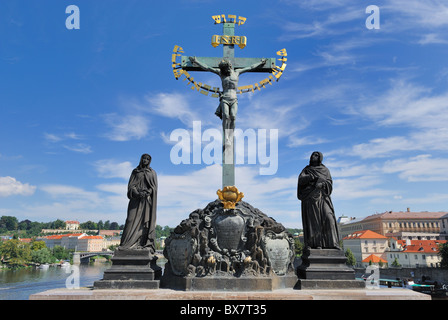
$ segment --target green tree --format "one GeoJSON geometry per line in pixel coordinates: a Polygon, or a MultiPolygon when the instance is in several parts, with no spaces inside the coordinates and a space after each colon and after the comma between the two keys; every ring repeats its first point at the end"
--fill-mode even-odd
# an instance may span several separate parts
{"type": "Polygon", "coordinates": [[[62,220],[58,219],[53,222],[52,223],[52,227],[50,228],[55,229],[65,229],[66,227],[66,223],[62,220]]]}
{"type": "Polygon", "coordinates": [[[160,225],[156,225],[155,230],[156,238],[160,238],[162,235],[162,227],[160,225]]]}
{"type": "Polygon", "coordinates": [[[401,264],[398,262],[398,258],[395,258],[391,265],[391,266],[396,267],[401,267],[401,264]]]}
{"type": "Polygon", "coordinates": [[[353,253],[350,248],[347,248],[346,252],[345,250],[345,255],[347,259],[346,264],[350,266],[355,266],[356,264],[356,259],[353,253]]]}
{"type": "Polygon", "coordinates": [[[438,253],[441,258],[441,267],[444,268],[448,268],[448,243],[443,243],[445,244],[439,244],[439,253],[438,253]]]}
{"type": "Polygon", "coordinates": [[[25,230],[25,231],[29,229],[32,222],[30,220],[26,219],[27,220],[24,220],[18,223],[18,229],[21,230],[25,230]]]}
{"type": "Polygon", "coordinates": [[[2,243],[0,246],[0,256],[2,256],[3,261],[7,262],[12,267],[22,266],[26,265],[26,263],[30,261],[31,255],[31,251],[29,243],[24,243],[19,240],[15,239],[11,239],[2,243]]]}
{"type": "Polygon", "coordinates": [[[119,224],[116,222],[112,222],[109,227],[109,230],[119,230],[119,224]]]}
{"type": "Polygon", "coordinates": [[[295,250],[295,255],[297,256],[301,256],[303,254],[304,244],[298,239],[300,238],[294,238],[295,250]]]}
{"type": "Polygon", "coordinates": [[[33,241],[31,244],[31,250],[34,251],[40,250],[46,248],[47,248],[45,242],[46,241],[33,241]]]}
{"type": "Polygon", "coordinates": [[[61,246],[55,246],[52,251],[53,251],[52,253],[55,258],[59,260],[66,260],[70,259],[70,251],[67,249],[61,246]]]}
{"type": "Polygon", "coordinates": [[[85,222],[80,224],[80,228],[82,229],[93,230],[97,230],[98,228],[97,224],[95,222],[88,220],[90,221],[85,222]]]}
{"type": "Polygon", "coordinates": [[[18,229],[18,221],[16,217],[10,216],[2,216],[0,219],[0,229],[5,229],[8,231],[13,231],[18,229]]]}
{"type": "Polygon", "coordinates": [[[31,261],[37,263],[41,264],[50,263],[54,263],[56,262],[56,258],[54,257],[49,249],[45,247],[31,252],[31,261]]]}

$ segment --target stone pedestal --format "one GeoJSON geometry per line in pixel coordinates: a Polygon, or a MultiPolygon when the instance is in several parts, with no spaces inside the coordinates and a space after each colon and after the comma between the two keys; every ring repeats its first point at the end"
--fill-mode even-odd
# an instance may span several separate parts
{"type": "Polygon", "coordinates": [[[149,250],[141,249],[117,249],[114,253],[112,260],[112,267],[106,270],[102,280],[96,281],[94,283],[94,289],[158,289],[161,275],[162,273],[161,269],[156,263],[157,257],[152,255],[149,250]]]}
{"type": "Polygon", "coordinates": [[[294,273],[280,276],[273,274],[269,276],[244,276],[236,277],[224,274],[211,276],[202,277],[188,276],[182,277],[172,274],[169,266],[166,266],[164,275],[161,280],[161,287],[177,290],[190,291],[211,291],[234,292],[261,291],[272,291],[280,289],[287,289],[294,288],[297,283],[297,276],[293,274],[294,273]]]}
{"type": "Polygon", "coordinates": [[[334,249],[310,249],[305,251],[302,257],[302,264],[298,266],[297,273],[299,280],[295,289],[361,289],[365,288],[365,282],[362,280],[355,280],[355,271],[346,265],[346,258],[342,250],[334,249]]]}
{"type": "Polygon", "coordinates": [[[239,201],[233,209],[224,208],[221,201],[217,200],[208,204],[205,208],[193,211],[188,218],[182,221],[165,241],[164,255],[167,259],[161,283],[162,288],[197,291],[260,291],[293,288],[297,282],[297,277],[294,272],[294,241],[292,237],[281,224],[246,202],[239,201]]]}

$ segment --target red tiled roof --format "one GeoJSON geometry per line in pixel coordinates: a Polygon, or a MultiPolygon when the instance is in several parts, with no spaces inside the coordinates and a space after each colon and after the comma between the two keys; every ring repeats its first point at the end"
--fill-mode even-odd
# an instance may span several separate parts
{"type": "Polygon", "coordinates": [[[435,253],[439,252],[438,244],[442,244],[448,242],[445,240],[411,240],[411,244],[406,244],[406,241],[402,240],[400,242],[401,246],[402,244],[403,250],[404,252],[415,253],[435,253]]]}
{"type": "Polygon", "coordinates": [[[84,234],[82,233],[77,233],[75,234],[62,234],[46,236],[43,238],[50,239],[60,239],[64,237],[72,237],[70,236],[78,237],[84,234]]]}
{"type": "Polygon", "coordinates": [[[343,240],[358,239],[387,239],[387,237],[377,233],[370,230],[364,230],[360,231],[354,232],[350,234],[343,238],[343,240]]]}
{"type": "Polygon", "coordinates": [[[103,237],[100,236],[84,236],[79,239],[101,239],[102,241],[103,237]]]}
{"type": "Polygon", "coordinates": [[[379,263],[380,261],[384,263],[387,263],[387,261],[373,254],[372,254],[363,260],[361,261],[367,263],[371,261],[373,262],[371,263],[379,263]]]}

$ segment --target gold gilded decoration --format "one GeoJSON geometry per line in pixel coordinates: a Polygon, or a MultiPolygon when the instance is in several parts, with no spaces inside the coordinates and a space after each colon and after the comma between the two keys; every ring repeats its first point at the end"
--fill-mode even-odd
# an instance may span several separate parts
{"type": "Polygon", "coordinates": [[[209,265],[213,265],[216,264],[216,260],[214,256],[210,256],[207,260],[207,262],[209,265]]]}
{"type": "Polygon", "coordinates": [[[224,35],[220,36],[218,35],[214,35],[213,34],[211,43],[213,47],[216,47],[220,45],[220,44],[237,45],[242,49],[247,46],[247,38],[244,36],[232,36],[224,35]]]}
{"type": "Polygon", "coordinates": [[[209,85],[194,81],[194,79],[187,71],[182,69],[181,63],[177,61],[177,57],[182,56],[183,51],[182,47],[176,45],[173,50],[172,59],[172,63],[173,73],[177,81],[183,76],[186,76],[182,81],[188,80],[187,86],[188,85],[192,84],[191,89],[199,91],[202,94],[207,95],[212,92],[211,97],[215,97],[215,98],[219,97],[220,92],[218,87],[213,87],[209,85]]]}
{"type": "Polygon", "coordinates": [[[220,200],[223,204],[224,205],[224,209],[235,209],[235,207],[236,203],[240,201],[244,196],[244,194],[243,193],[238,191],[238,189],[234,186],[225,186],[223,190],[219,190],[218,189],[217,194],[220,200]]]}
{"type": "Polygon", "coordinates": [[[271,75],[267,78],[262,80],[258,83],[256,83],[253,85],[249,85],[237,87],[237,93],[240,94],[248,92],[253,92],[256,90],[261,90],[261,88],[266,88],[265,85],[267,84],[272,85],[272,81],[276,78],[276,81],[278,81],[282,75],[287,65],[285,62],[287,61],[287,53],[286,49],[282,49],[277,52],[277,55],[281,57],[280,59],[277,59],[282,62],[281,66],[274,66],[272,69],[272,74],[274,75],[271,75]]]}
{"type": "MultiPolygon", "coordinates": [[[[214,98],[219,98],[221,94],[220,88],[211,86],[201,82],[195,81],[193,77],[188,72],[182,68],[183,60],[182,63],[178,61],[178,57],[182,57],[183,49],[182,47],[176,45],[173,50],[171,61],[174,76],[177,80],[184,76],[183,81],[188,80],[187,85],[191,85],[191,89],[195,90],[204,95],[213,97],[214,98]]],[[[271,63],[271,75],[264,79],[254,84],[237,87],[237,94],[240,94],[250,92],[254,92],[257,90],[265,89],[267,84],[272,85],[273,81],[278,82],[286,68],[287,54],[286,49],[282,49],[276,52],[279,57],[277,60],[281,62],[280,66],[276,65],[275,58],[271,63]]],[[[245,36],[213,35],[211,43],[214,48],[220,45],[238,45],[242,50],[247,44],[247,39],[245,36]]],[[[216,24],[231,23],[241,25],[246,22],[246,18],[244,17],[233,15],[213,15],[212,17],[216,24]]]]}
{"type": "Polygon", "coordinates": [[[226,21],[226,15],[224,14],[220,14],[222,15],[216,15],[212,16],[212,17],[215,22],[215,24],[226,23],[233,23],[239,25],[243,25],[246,21],[247,19],[244,17],[238,16],[238,20],[236,15],[228,15],[226,21]]]}
{"type": "MultiPolygon", "coordinates": [[[[186,76],[182,81],[188,80],[187,86],[188,85],[192,84],[191,89],[196,90],[202,94],[207,95],[211,94],[210,96],[214,98],[218,98],[220,94],[220,91],[218,87],[213,87],[209,85],[194,81],[194,78],[186,71],[181,68],[181,63],[177,61],[177,58],[181,56],[184,52],[182,47],[176,45],[173,50],[172,59],[172,63],[173,73],[177,81],[183,76],[186,76]]],[[[275,76],[275,81],[278,81],[282,75],[286,67],[287,55],[286,49],[282,49],[276,53],[281,57],[278,60],[282,62],[281,66],[276,66],[272,68],[272,75],[252,85],[241,86],[237,88],[237,93],[240,94],[249,92],[253,92],[256,90],[260,90],[266,88],[266,84],[272,85],[275,76]]]]}

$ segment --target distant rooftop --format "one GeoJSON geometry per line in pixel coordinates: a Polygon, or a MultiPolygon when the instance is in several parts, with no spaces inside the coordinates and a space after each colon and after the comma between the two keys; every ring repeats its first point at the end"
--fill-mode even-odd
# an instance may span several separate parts
{"type": "MultiPolygon", "coordinates": [[[[357,223],[362,221],[366,221],[379,218],[385,220],[393,220],[410,219],[414,220],[423,219],[439,219],[445,216],[448,218],[448,211],[432,212],[427,211],[415,212],[410,211],[410,208],[408,208],[407,211],[402,211],[396,212],[392,211],[388,211],[381,213],[376,213],[363,218],[358,218],[347,221],[345,220],[340,222],[345,225],[352,223],[357,223]]],[[[338,219],[340,219],[345,216],[343,216],[338,219]]]]}
{"type": "Polygon", "coordinates": [[[350,234],[343,238],[343,240],[360,239],[387,239],[387,237],[377,233],[370,230],[364,230],[360,231],[357,231],[350,234]]]}

